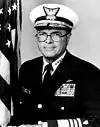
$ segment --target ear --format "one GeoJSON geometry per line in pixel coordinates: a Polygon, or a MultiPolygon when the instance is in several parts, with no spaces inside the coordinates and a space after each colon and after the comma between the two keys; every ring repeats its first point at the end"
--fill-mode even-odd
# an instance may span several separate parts
{"type": "Polygon", "coordinates": [[[68,43],[71,35],[72,35],[71,31],[67,36],[67,41],[68,43]]]}

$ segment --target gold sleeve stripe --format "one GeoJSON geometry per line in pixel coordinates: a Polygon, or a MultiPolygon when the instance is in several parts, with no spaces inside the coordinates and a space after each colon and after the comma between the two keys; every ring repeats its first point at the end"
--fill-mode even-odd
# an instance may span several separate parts
{"type": "Polygon", "coordinates": [[[82,127],[82,123],[80,118],[77,118],[77,119],[79,126],[80,127],[82,127]]]}
{"type": "Polygon", "coordinates": [[[74,127],[73,120],[71,119],[69,119],[70,125],[72,127],[74,127]]]}
{"type": "Polygon", "coordinates": [[[48,127],[48,123],[47,122],[43,122],[42,125],[42,127],[48,127]]]}
{"type": "Polygon", "coordinates": [[[58,124],[58,127],[70,127],[69,124],[68,120],[67,119],[65,120],[57,120],[58,124]]]}
{"type": "Polygon", "coordinates": [[[78,123],[76,119],[73,119],[74,127],[79,127],[78,123]]]}

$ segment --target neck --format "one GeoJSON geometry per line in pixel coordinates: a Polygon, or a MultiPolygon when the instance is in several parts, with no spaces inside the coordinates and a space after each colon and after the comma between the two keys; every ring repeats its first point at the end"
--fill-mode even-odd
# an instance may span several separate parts
{"type": "Polygon", "coordinates": [[[47,62],[50,63],[54,62],[55,60],[51,58],[47,57],[44,57],[47,62]]]}

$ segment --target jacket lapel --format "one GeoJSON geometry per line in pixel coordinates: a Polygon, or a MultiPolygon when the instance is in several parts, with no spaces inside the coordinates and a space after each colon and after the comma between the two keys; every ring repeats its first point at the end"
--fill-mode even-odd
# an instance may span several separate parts
{"type": "Polygon", "coordinates": [[[69,77],[70,79],[69,75],[70,77],[70,73],[69,69],[71,69],[71,65],[70,54],[67,52],[64,58],[55,71],[53,76],[52,76],[54,81],[57,82],[57,81],[61,82],[66,81],[69,77]]]}

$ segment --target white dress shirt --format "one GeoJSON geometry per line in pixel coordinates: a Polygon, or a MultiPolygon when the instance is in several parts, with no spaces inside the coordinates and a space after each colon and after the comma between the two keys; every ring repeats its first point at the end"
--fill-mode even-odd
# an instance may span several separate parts
{"type": "MultiPolygon", "coordinates": [[[[57,60],[52,63],[53,71],[51,71],[51,75],[53,75],[53,74],[57,68],[59,64],[60,64],[66,53],[66,51],[61,55],[63,56],[60,56],[57,60]]],[[[45,73],[47,72],[45,71],[44,70],[46,65],[49,64],[45,59],[43,56],[43,63],[42,76],[42,81],[43,81],[45,73]]]]}

